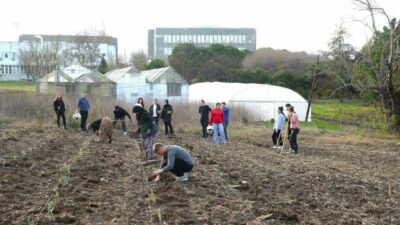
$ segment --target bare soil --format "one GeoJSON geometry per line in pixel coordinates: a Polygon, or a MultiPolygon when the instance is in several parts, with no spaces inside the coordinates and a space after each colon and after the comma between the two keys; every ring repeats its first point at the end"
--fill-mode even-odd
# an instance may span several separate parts
{"type": "Polygon", "coordinates": [[[141,142],[130,135],[124,137],[120,131],[115,132],[113,144],[99,144],[96,136],[71,129],[65,131],[53,128],[34,128],[9,126],[0,129],[0,224],[82,224],[360,224],[400,224],[400,146],[390,143],[372,141],[366,143],[344,142],[339,137],[321,138],[318,134],[303,132],[299,135],[300,154],[296,155],[270,148],[270,135],[230,139],[227,145],[216,145],[194,133],[179,134],[175,137],[159,136],[159,140],[166,144],[177,144],[187,148],[191,152],[196,164],[188,183],[176,183],[172,175],[166,174],[159,183],[149,182],[146,175],[159,166],[157,160],[145,161],[139,147],[141,142]]]}

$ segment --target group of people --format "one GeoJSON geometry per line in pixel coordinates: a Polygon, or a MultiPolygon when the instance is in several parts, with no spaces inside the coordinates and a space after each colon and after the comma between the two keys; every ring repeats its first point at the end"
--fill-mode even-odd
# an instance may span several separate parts
{"type": "Polygon", "coordinates": [[[286,106],[286,110],[288,114],[287,117],[283,111],[283,107],[278,107],[278,116],[274,123],[274,128],[272,136],[272,140],[274,145],[273,148],[282,149],[283,147],[283,143],[286,137],[288,139],[290,144],[289,153],[296,154],[298,153],[297,136],[300,130],[299,125],[299,121],[298,116],[294,109],[294,106],[288,103],[286,106]],[[285,121],[287,121],[287,125],[285,130],[285,121]]]}
{"type": "Polygon", "coordinates": [[[200,115],[200,121],[202,128],[202,138],[208,138],[207,126],[212,126],[213,134],[213,139],[214,143],[218,144],[219,143],[226,144],[228,138],[227,131],[228,126],[230,117],[230,111],[225,102],[219,103],[216,104],[214,109],[212,109],[207,105],[206,105],[204,100],[201,100],[201,104],[198,111],[200,115]]]}
{"type": "MultiPolygon", "coordinates": [[[[143,98],[139,98],[131,110],[136,116],[138,127],[137,133],[141,135],[143,140],[142,145],[145,154],[145,158],[150,158],[155,154],[162,156],[162,162],[159,170],[154,171],[148,176],[155,181],[159,181],[161,173],[170,172],[176,176],[177,181],[188,181],[188,174],[192,169],[194,164],[190,154],[186,149],[176,145],[165,146],[160,143],[155,143],[160,117],[163,121],[165,126],[165,134],[175,134],[171,123],[172,121],[173,108],[166,99],[162,108],[156,98],[154,102],[146,111],[143,98]]],[[[82,93],[81,97],[77,101],[77,111],[81,117],[80,127],[82,131],[87,131],[91,130],[99,135],[100,142],[104,142],[107,138],[110,144],[112,141],[112,131],[119,120],[121,122],[124,135],[128,134],[125,121],[126,117],[132,122],[130,114],[123,108],[117,105],[114,108],[114,120],[104,117],[86,125],[87,120],[89,113],[90,105],[85,93],[82,93]]],[[[198,111],[200,115],[200,121],[202,128],[202,138],[208,138],[209,134],[209,127],[212,127],[213,140],[216,144],[220,143],[227,144],[228,134],[227,130],[230,118],[230,111],[225,102],[217,103],[213,109],[206,105],[204,100],[201,100],[201,104],[198,111]]],[[[290,145],[289,153],[298,154],[297,136],[299,132],[299,122],[298,117],[292,105],[286,104],[287,115],[284,114],[283,106],[278,108],[278,116],[274,124],[274,128],[272,136],[274,147],[279,149],[283,148],[285,138],[289,139],[290,145]]],[[[66,108],[62,98],[61,94],[57,94],[53,104],[57,117],[57,126],[61,126],[60,120],[62,120],[65,129],[67,130],[65,114],[66,108]]]]}

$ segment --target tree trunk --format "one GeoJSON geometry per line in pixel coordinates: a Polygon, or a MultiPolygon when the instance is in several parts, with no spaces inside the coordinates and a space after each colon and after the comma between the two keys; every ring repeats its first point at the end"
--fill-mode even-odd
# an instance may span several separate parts
{"type": "Polygon", "coordinates": [[[400,93],[396,92],[393,96],[391,111],[391,117],[388,125],[389,131],[394,132],[400,132],[400,93]]]}

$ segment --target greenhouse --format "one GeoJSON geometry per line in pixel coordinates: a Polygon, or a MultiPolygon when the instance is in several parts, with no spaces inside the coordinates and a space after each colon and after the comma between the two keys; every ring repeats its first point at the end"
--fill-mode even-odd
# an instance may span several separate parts
{"type": "MultiPolygon", "coordinates": [[[[206,82],[202,83],[197,83],[189,86],[189,101],[193,103],[198,103],[201,99],[205,100],[207,104],[214,104],[217,102],[226,102],[231,108],[240,109],[241,112],[246,112],[246,118],[250,121],[268,121],[275,118],[277,115],[277,110],[279,106],[284,106],[288,103],[292,104],[299,117],[299,121],[304,121],[306,116],[307,106],[307,102],[299,93],[287,88],[266,84],[254,84],[234,83],[212,82],[206,82]]],[[[311,121],[311,109],[309,119],[311,121]]]]}

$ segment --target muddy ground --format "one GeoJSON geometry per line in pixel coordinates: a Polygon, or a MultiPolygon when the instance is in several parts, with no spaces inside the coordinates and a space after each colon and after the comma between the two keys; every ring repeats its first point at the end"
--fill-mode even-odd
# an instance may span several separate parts
{"type": "Polygon", "coordinates": [[[193,156],[196,164],[188,183],[176,183],[171,175],[163,176],[159,183],[149,182],[145,176],[159,165],[157,161],[145,161],[139,148],[140,142],[129,135],[124,137],[120,131],[115,132],[115,141],[111,144],[99,144],[95,136],[72,129],[65,131],[52,128],[34,128],[10,126],[0,129],[0,224],[207,224],[400,224],[400,146],[390,143],[372,141],[365,143],[343,142],[339,137],[325,138],[313,133],[302,132],[299,137],[300,154],[292,155],[270,148],[270,134],[255,137],[235,138],[226,145],[216,145],[194,133],[179,134],[175,137],[160,135],[159,140],[167,144],[177,144],[188,148],[193,156]]]}

